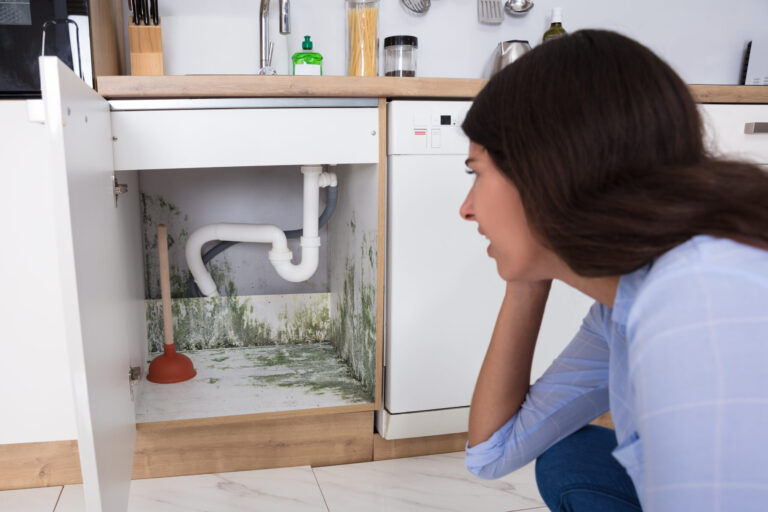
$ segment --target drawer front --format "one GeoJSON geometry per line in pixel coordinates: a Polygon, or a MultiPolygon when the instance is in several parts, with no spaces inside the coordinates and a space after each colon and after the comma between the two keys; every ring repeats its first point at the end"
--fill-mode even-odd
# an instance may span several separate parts
{"type": "Polygon", "coordinates": [[[768,105],[703,104],[699,106],[706,129],[708,146],[715,154],[727,157],[746,160],[761,164],[768,164],[768,130],[764,130],[760,133],[762,126],[758,126],[757,133],[745,133],[745,125],[752,123],[763,123],[763,126],[768,127],[768,105]]]}
{"type": "Polygon", "coordinates": [[[256,109],[161,110],[157,111],[116,111],[111,113],[115,170],[128,170],[319,164],[374,163],[379,160],[378,108],[261,108],[256,109]]]}

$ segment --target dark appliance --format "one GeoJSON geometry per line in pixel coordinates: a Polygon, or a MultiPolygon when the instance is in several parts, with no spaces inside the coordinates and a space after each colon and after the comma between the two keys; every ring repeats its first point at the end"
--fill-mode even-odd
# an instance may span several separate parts
{"type": "MultiPolygon", "coordinates": [[[[66,65],[80,73],[78,64],[77,41],[70,41],[70,25],[69,16],[88,15],[87,0],[0,0],[0,99],[41,98],[38,59],[42,52],[43,29],[45,25],[45,55],[57,55],[66,65]]],[[[78,27],[80,34],[80,41],[90,41],[87,27],[78,27]]]]}

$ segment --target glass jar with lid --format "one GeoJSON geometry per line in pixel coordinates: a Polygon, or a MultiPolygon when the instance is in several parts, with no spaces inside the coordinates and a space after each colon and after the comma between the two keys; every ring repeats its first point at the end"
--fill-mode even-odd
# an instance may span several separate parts
{"type": "Polygon", "coordinates": [[[408,35],[397,35],[385,38],[384,47],[384,70],[386,76],[412,77],[416,76],[416,56],[418,45],[418,41],[417,37],[408,35]]]}
{"type": "Polygon", "coordinates": [[[378,72],[378,35],[379,13],[379,0],[345,0],[346,4],[347,26],[347,43],[346,47],[347,63],[347,74],[351,76],[376,76],[378,72]]]}

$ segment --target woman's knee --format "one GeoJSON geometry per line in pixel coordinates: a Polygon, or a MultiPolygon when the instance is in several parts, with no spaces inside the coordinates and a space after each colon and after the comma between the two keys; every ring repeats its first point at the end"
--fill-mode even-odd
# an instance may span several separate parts
{"type": "Polygon", "coordinates": [[[623,467],[611,456],[617,444],[614,431],[603,427],[588,425],[555,444],[537,459],[535,469],[536,481],[541,495],[548,507],[553,510],[639,510],[639,505],[632,483],[623,467]],[[584,508],[583,504],[585,500],[595,506],[584,508]]]}
{"type": "Polygon", "coordinates": [[[535,475],[540,494],[547,504],[559,501],[559,497],[567,490],[591,480],[593,471],[600,469],[593,466],[592,462],[596,462],[599,467],[605,464],[604,458],[610,458],[612,450],[616,447],[615,432],[607,428],[592,425],[588,425],[563,439],[551,447],[537,458],[535,466],[535,475]]]}

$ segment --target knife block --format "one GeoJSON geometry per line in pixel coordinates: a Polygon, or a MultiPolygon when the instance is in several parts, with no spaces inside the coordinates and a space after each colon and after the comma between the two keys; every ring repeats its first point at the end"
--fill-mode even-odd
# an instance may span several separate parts
{"type": "Polygon", "coordinates": [[[128,27],[131,70],[131,75],[136,76],[159,76],[163,75],[163,63],[162,42],[161,25],[136,25],[131,22],[128,27]]]}

